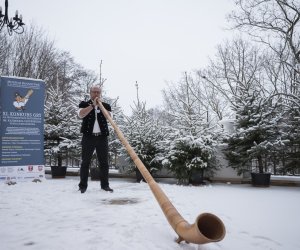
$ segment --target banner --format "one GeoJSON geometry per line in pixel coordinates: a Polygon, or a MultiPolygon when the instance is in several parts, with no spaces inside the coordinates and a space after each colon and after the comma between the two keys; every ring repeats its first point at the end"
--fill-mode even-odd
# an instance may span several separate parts
{"type": "Polygon", "coordinates": [[[44,147],[44,105],[45,85],[43,81],[34,79],[11,77],[2,77],[0,79],[0,150],[1,154],[0,167],[0,181],[21,181],[45,178],[44,147]]]}

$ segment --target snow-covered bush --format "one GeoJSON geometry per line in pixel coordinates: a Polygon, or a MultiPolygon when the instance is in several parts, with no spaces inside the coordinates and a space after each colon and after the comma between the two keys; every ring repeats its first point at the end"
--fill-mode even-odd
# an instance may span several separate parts
{"type": "Polygon", "coordinates": [[[196,136],[189,135],[181,136],[179,135],[169,142],[169,146],[165,150],[166,154],[163,163],[171,172],[173,172],[178,181],[179,184],[188,184],[193,174],[200,171],[203,175],[205,171],[207,175],[212,173],[217,167],[216,163],[215,150],[215,142],[210,135],[204,136],[196,136]]]}

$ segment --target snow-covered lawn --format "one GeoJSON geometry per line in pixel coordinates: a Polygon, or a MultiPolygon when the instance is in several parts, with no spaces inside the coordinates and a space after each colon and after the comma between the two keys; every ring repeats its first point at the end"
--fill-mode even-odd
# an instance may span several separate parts
{"type": "Polygon", "coordinates": [[[64,179],[47,179],[41,183],[25,182],[9,186],[0,182],[0,250],[21,250],[25,249],[48,250],[73,250],[120,249],[141,250],[146,249],[177,250],[220,250],[259,250],[276,249],[293,250],[300,249],[300,187],[285,187],[255,188],[248,185],[237,185],[215,184],[207,186],[180,186],[172,184],[160,183],[160,186],[180,213],[188,222],[193,223],[198,214],[205,212],[213,213],[222,219],[226,227],[227,233],[223,241],[204,245],[199,245],[182,243],[179,245],[174,242],[176,235],[168,223],[159,206],[146,183],[135,183],[131,180],[119,179],[110,179],[111,187],[114,188],[114,193],[101,192],[98,181],[90,181],[88,191],[84,195],[77,191],[78,177],[68,177],[64,179]]]}

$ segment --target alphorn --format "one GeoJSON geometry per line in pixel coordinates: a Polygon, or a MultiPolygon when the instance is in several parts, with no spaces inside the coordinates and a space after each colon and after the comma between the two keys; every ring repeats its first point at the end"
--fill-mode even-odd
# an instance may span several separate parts
{"type": "Polygon", "coordinates": [[[152,192],[160,206],[168,221],[174,230],[178,235],[177,244],[184,240],[189,243],[202,244],[221,241],[225,235],[225,227],[223,223],[216,215],[209,213],[204,213],[199,215],[196,219],[195,223],[191,225],[182,217],[159,186],[153,178],[138,156],[128,142],[121,131],[115,123],[107,111],[98,99],[98,104],[103,114],[110,123],[114,129],[118,137],[124,146],[138,169],[148,184],[152,192]]]}

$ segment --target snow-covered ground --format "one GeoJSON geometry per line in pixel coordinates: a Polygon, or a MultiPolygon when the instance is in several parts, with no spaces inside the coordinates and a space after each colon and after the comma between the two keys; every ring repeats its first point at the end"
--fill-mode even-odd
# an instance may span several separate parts
{"type": "Polygon", "coordinates": [[[54,179],[48,178],[41,183],[25,182],[9,186],[0,182],[0,250],[21,250],[25,249],[48,250],[60,249],[73,250],[127,249],[134,250],[154,249],[169,250],[215,250],[219,249],[226,250],[273,250],[277,249],[292,250],[300,249],[299,233],[300,229],[300,187],[283,187],[255,188],[248,185],[237,185],[215,184],[207,186],[180,186],[172,184],[160,183],[160,186],[180,213],[188,222],[193,223],[198,214],[205,212],[213,213],[222,219],[226,227],[227,233],[224,239],[220,242],[200,245],[181,243],[180,245],[174,242],[176,235],[168,223],[159,206],[146,183],[134,183],[133,180],[115,179],[109,180],[115,193],[107,193],[100,190],[99,181],[90,181],[87,192],[82,194],[77,191],[78,177],[68,177],[64,179],[54,179]]]}

